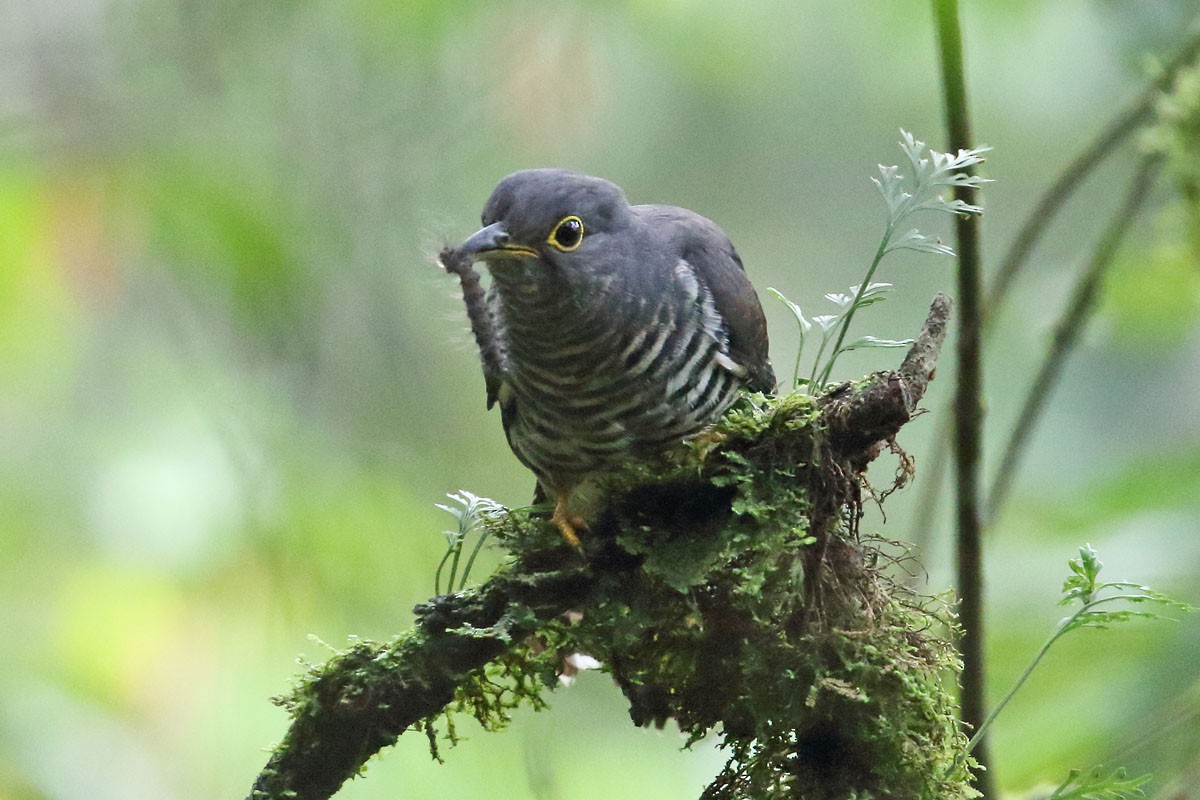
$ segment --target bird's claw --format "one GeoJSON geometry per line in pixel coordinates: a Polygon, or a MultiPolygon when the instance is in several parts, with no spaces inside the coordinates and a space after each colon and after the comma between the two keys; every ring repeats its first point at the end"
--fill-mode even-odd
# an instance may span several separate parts
{"type": "Polygon", "coordinates": [[[582,546],[577,530],[587,528],[583,519],[575,515],[571,515],[566,509],[564,502],[560,500],[556,505],[551,519],[568,545],[578,551],[582,551],[582,546]]]}

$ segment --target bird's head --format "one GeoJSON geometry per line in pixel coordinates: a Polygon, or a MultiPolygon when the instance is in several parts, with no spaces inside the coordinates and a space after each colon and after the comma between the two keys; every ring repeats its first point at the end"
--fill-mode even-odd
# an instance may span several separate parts
{"type": "Polygon", "coordinates": [[[531,169],[509,175],[498,184],[485,205],[482,216],[483,228],[470,237],[459,249],[477,259],[485,261],[493,272],[531,259],[567,271],[585,266],[593,270],[600,268],[614,252],[615,235],[630,223],[629,207],[621,190],[606,180],[559,169],[531,169]]]}

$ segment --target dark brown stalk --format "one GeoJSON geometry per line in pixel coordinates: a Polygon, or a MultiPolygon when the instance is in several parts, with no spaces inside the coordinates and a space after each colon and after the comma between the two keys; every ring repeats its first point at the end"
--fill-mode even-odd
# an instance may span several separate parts
{"type": "MultiPolygon", "coordinates": [[[[983,417],[981,339],[982,322],[982,272],[978,215],[960,215],[956,222],[958,264],[957,279],[959,311],[954,447],[955,458],[957,569],[963,656],[962,719],[974,731],[985,719],[984,596],[981,546],[982,532],[979,492],[983,417]]],[[[934,0],[934,4],[950,152],[975,147],[970,126],[962,42],[957,0],[934,0]]],[[[974,754],[980,767],[976,774],[979,788],[985,798],[995,796],[994,781],[985,741],[981,741],[974,754]]],[[[956,187],[956,198],[971,202],[967,187],[956,187]]]]}

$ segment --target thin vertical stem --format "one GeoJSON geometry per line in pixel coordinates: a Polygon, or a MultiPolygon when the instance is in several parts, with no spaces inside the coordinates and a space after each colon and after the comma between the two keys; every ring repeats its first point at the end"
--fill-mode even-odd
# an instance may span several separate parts
{"type": "MultiPolygon", "coordinates": [[[[985,679],[983,633],[982,527],[979,497],[981,441],[983,416],[981,351],[982,305],[981,259],[978,216],[965,214],[956,220],[958,264],[957,292],[960,311],[957,350],[958,362],[954,443],[956,486],[957,572],[963,635],[960,645],[964,664],[962,703],[962,718],[974,731],[980,728],[985,717],[985,679]]],[[[957,0],[932,0],[938,41],[950,152],[973,147],[968,110],[962,40],[957,0]]],[[[985,738],[978,742],[974,754],[981,768],[976,775],[977,787],[986,799],[995,797],[995,783],[985,738]]],[[[956,197],[970,202],[966,187],[956,187],[956,197]]]]}
{"type": "MultiPolygon", "coordinates": [[[[827,364],[818,377],[816,371],[828,339],[823,338],[814,366],[814,374],[815,386],[823,388],[828,382],[831,372],[857,308],[860,304],[878,266],[887,251],[895,226],[895,220],[889,222],[873,260],[864,277],[839,326],[839,332],[827,364]]],[[[810,379],[810,388],[814,382],[810,379]]],[[[820,389],[811,389],[815,392],[820,389]]]]}

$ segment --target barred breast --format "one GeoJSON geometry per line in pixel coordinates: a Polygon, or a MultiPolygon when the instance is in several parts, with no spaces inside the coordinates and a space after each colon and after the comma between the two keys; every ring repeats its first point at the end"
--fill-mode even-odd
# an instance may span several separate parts
{"type": "Polygon", "coordinates": [[[499,396],[510,446],[548,490],[567,490],[585,476],[604,471],[630,456],[656,452],[716,420],[732,403],[747,374],[729,355],[727,331],[710,291],[687,260],[679,260],[670,273],[668,289],[647,297],[596,286],[586,300],[562,282],[521,280],[519,276],[497,274],[491,302],[505,345],[505,370],[499,396]]]}

